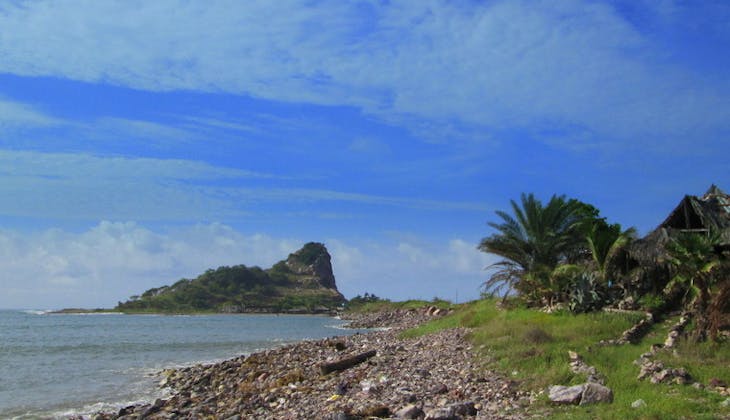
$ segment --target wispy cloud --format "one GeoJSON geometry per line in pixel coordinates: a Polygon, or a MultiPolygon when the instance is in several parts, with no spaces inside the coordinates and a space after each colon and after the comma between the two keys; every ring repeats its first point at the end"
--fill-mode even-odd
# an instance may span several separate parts
{"type": "Polygon", "coordinates": [[[62,120],[53,117],[30,105],[4,99],[0,96],[0,133],[8,130],[27,129],[47,127],[62,124],[62,120]]]}
{"type": "Polygon", "coordinates": [[[204,162],[174,159],[134,158],[63,153],[50,153],[0,150],[0,193],[4,198],[0,213],[11,216],[95,221],[100,219],[125,220],[171,220],[186,221],[235,219],[260,211],[271,211],[269,204],[282,213],[289,212],[291,203],[338,202],[365,204],[377,206],[439,210],[483,211],[487,208],[480,203],[442,201],[311,188],[278,187],[261,183],[289,183],[289,178],[273,174],[214,166],[204,162]]]}
{"type": "MultiPolygon", "coordinates": [[[[43,1],[5,7],[0,13],[1,71],[24,75],[47,75],[154,90],[188,89],[212,92],[226,92],[276,100],[351,106],[417,128],[419,120],[428,119],[447,127],[454,121],[484,129],[512,127],[535,128],[556,123],[596,136],[566,136],[574,142],[594,142],[596,138],[609,138],[613,142],[642,142],[655,150],[658,139],[678,139],[728,126],[730,103],[730,82],[718,75],[678,63],[661,51],[668,46],[638,30],[612,3],[571,1],[557,2],[500,1],[487,3],[431,1],[405,3],[359,4],[338,1],[220,2],[202,4],[169,0],[140,5],[99,1],[65,4],[43,1]]],[[[645,13],[662,13],[675,19],[691,12],[684,7],[647,9],[645,13]]]]}
{"type": "Polygon", "coordinates": [[[142,220],[217,220],[226,216],[246,214],[244,210],[232,203],[221,200],[208,194],[202,185],[209,182],[231,179],[240,181],[271,178],[270,174],[212,166],[206,163],[186,160],[114,157],[64,153],[49,153],[0,150],[0,193],[4,198],[0,213],[11,216],[59,219],[97,220],[103,219],[142,220]]]}

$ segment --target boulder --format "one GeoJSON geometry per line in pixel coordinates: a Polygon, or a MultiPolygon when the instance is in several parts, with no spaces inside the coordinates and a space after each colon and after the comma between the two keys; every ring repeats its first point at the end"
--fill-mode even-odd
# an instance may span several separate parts
{"type": "Polygon", "coordinates": [[[585,384],[567,387],[569,386],[554,385],[549,388],[549,397],[550,401],[562,404],[579,404],[581,400],[581,397],[585,387],[585,384]]]}
{"type": "Polygon", "coordinates": [[[584,388],[581,396],[580,405],[584,405],[598,403],[609,403],[613,402],[613,393],[611,389],[607,387],[600,384],[596,383],[589,382],[584,385],[584,388]]]}

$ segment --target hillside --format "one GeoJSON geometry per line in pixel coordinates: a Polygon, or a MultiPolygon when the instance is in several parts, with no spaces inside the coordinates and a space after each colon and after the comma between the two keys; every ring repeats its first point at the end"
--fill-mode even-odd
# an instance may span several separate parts
{"type": "Polygon", "coordinates": [[[244,265],[226,266],[208,270],[194,279],[182,279],[172,285],[149,289],[138,296],[134,296],[124,303],[120,302],[114,310],[125,312],[153,312],[176,313],[200,312],[242,313],[329,313],[347,301],[337,289],[331,263],[331,257],[324,244],[311,242],[266,270],[256,267],[248,267],[244,265]]]}

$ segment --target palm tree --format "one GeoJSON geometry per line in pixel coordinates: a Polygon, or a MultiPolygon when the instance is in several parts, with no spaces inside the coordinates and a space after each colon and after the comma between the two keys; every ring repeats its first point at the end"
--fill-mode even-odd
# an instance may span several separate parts
{"type": "Polygon", "coordinates": [[[669,262],[676,272],[664,290],[668,293],[678,287],[684,290],[685,296],[685,306],[694,317],[696,321],[695,339],[700,342],[706,338],[709,327],[708,307],[711,299],[711,289],[717,279],[713,272],[723,264],[721,254],[716,251],[721,236],[713,232],[708,235],[693,233],[682,233],[671,240],[667,245],[670,256],[669,262]]]}
{"type": "Polygon", "coordinates": [[[602,220],[598,220],[597,222],[592,224],[586,235],[586,243],[592,259],[598,279],[607,286],[611,286],[614,264],[617,256],[636,236],[636,230],[632,227],[622,231],[621,224],[608,224],[602,220]]]}
{"type": "Polygon", "coordinates": [[[579,224],[585,217],[579,210],[585,206],[577,200],[568,200],[563,196],[553,195],[545,206],[531,194],[523,194],[521,196],[521,206],[511,199],[511,204],[514,216],[498,210],[496,214],[502,219],[501,223],[490,222],[489,225],[498,232],[483,239],[478,247],[481,251],[498,255],[505,259],[489,267],[496,270],[484,286],[494,286],[498,282],[504,282],[531,300],[547,298],[550,305],[560,292],[551,281],[551,274],[557,266],[577,245],[574,239],[576,230],[579,224]]]}

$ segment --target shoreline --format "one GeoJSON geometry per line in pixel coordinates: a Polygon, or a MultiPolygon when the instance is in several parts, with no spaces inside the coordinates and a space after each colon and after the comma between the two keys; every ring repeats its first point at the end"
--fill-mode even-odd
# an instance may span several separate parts
{"type": "Polygon", "coordinates": [[[151,403],[126,407],[115,413],[97,413],[87,418],[99,420],[140,418],[159,419],[209,417],[236,420],[251,418],[262,419],[303,419],[316,418],[341,420],[368,418],[443,418],[512,419],[525,417],[524,406],[529,405],[529,395],[516,389],[515,383],[480,366],[467,339],[468,329],[458,328],[411,339],[399,338],[400,332],[442,315],[429,308],[390,311],[372,314],[346,314],[342,319],[349,321],[348,326],[358,328],[379,328],[369,332],[293,343],[212,364],[165,370],[160,386],[169,387],[171,396],[151,403]],[[325,374],[322,365],[364,355],[370,355],[367,359],[340,370],[325,374]]]}

